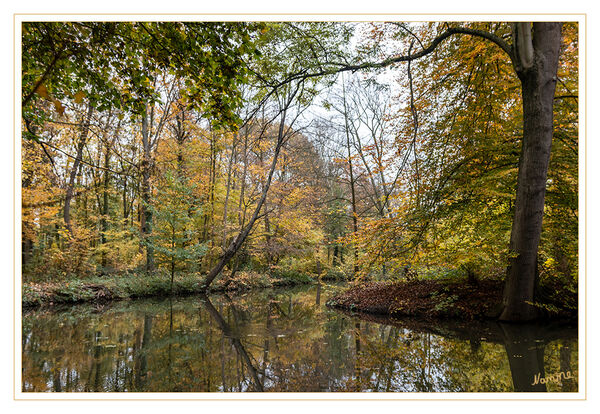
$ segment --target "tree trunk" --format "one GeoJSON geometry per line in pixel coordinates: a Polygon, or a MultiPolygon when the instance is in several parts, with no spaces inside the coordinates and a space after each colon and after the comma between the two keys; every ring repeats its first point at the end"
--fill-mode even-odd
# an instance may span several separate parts
{"type": "Polygon", "coordinates": [[[265,243],[266,257],[266,262],[269,266],[273,264],[273,259],[271,241],[271,229],[268,211],[264,216],[265,243]]]}
{"type": "Polygon", "coordinates": [[[232,141],[231,157],[230,158],[227,173],[227,177],[226,192],[225,199],[223,207],[223,225],[222,246],[223,252],[226,248],[227,235],[228,213],[228,207],[230,195],[232,184],[232,175],[234,160],[236,156],[236,140],[237,134],[233,136],[232,141]]]}
{"type": "Polygon", "coordinates": [[[22,266],[25,266],[29,261],[32,256],[33,248],[34,244],[32,240],[26,236],[26,234],[23,230],[22,235],[22,266]]]}
{"type": "Polygon", "coordinates": [[[127,221],[129,213],[128,206],[129,206],[127,196],[128,187],[127,186],[127,176],[124,176],[123,179],[122,203],[123,205],[123,216],[124,230],[126,227],[127,221]]]}
{"type": "MultiPolygon", "coordinates": [[[[209,179],[209,186],[208,203],[211,207],[204,213],[203,226],[203,236],[202,234],[203,241],[207,241],[209,238],[209,230],[212,226],[214,214],[214,197],[216,178],[216,137],[214,132],[211,132],[210,137],[210,156],[209,179]]],[[[211,248],[214,247],[214,238],[211,237],[211,248]]],[[[212,261],[210,256],[208,260],[212,261]]]]}
{"type": "Polygon", "coordinates": [[[532,48],[519,46],[529,38],[523,31],[522,26],[517,27],[515,40],[517,63],[517,72],[521,81],[523,106],[523,139],[519,165],[516,200],[510,243],[511,258],[509,263],[503,301],[504,309],[500,317],[502,321],[523,321],[535,319],[538,311],[533,305],[536,277],[538,248],[541,236],[546,185],[553,130],[553,105],[561,37],[561,23],[535,22],[533,26],[533,35],[531,39],[533,50],[533,59],[521,56],[529,52],[532,48]]]}
{"type": "Polygon", "coordinates": [[[242,174],[240,180],[240,192],[238,204],[238,224],[240,227],[244,227],[246,216],[246,210],[244,198],[245,194],[246,181],[248,162],[248,127],[246,127],[244,133],[243,162],[243,169],[242,174]],[[244,207],[242,208],[243,203],[244,207]]]}
{"type": "Polygon", "coordinates": [[[339,246],[336,244],[335,243],[333,250],[333,266],[335,266],[339,265],[339,246]]]}
{"type": "Polygon", "coordinates": [[[248,223],[240,232],[224,252],[216,266],[214,266],[208,274],[203,284],[203,289],[206,289],[218,275],[229,261],[234,256],[246,239],[258,217],[261,210],[266,200],[281,148],[285,140],[284,126],[285,122],[286,111],[284,109],[279,127],[277,142],[269,172],[262,191],[261,197],[248,223]]]}
{"type": "MultiPolygon", "coordinates": [[[[104,245],[107,241],[106,234],[108,230],[108,220],[109,210],[108,212],[109,205],[108,192],[110,180],[110,177],[108,169],[110,166],[110,148],[107,142],[106,147],[104,161],[104,165],[106,169],[104,172],[103,195],[103,203],[101,223],[101,244],[104,245]]],[[[107,265],[107,258],[105,249],[102,250],[101,260],[102,272],[104,272],[107,265]]]]}
{"type": "MultiPolygon", "coordinates": [[[[355,182],[353,172],[353,168],[351,160],[350,148],[348,143],[348,149],[349,157],[348,161],[349,167],[350,179],[351,195],[352,213],[353,233],[355,237],[358,232],[357,212],[356,205],[355,186],[355,182]]],[[[356,277],[359,271],[358,264],[358,249],[355,241],[353,248],[354,256],[354,277],[356,277]]]]}
{"type": "Polygon", "coordinates": [[[150,181],[151,169],[151,149],[150,134],[148,122],[148,115],[144,114],[142,118],[142,133],[143,157],[141,165],[142,169],[142,177],[141,194],[142,198],[141,209],[141,218],[142,236],[146,242],[146,262],[145,271],[150,272],[155,270],[154,251],[151,241],[148,239],[152,232],[152,211],[150,207],[151,195],[150,181]]]}
{"type": "MultiPolygon", "coordinates": [[[[353,171],[349,125],[349,119],[348,121],[349,114],[346,101],[345,86],[342,82],[343,90],[344,118],[345,124],[346,142],[347,146],[349,174],[351,194],[352,217],[353,227],[353,235],[356,236],[358,232],[358,227],[355,188],[355,181],[353,171]]],[[[354,250],[354,277],[356,278],[359,270],[358,265],[358,249],[354,241],[353,252],[354,250]]]]}
{"type": "Polygon", "coordinates": [[[172,295],[173,291],[173,288],[175,269],[175,227],[172,227],[171,242],[171,254],[172,252],[171,261],[171,270],[170,292],[172,295]]]}
{"type": "Polygon", "coordinates": [[[81,160],[83,154],[83,150],[86,142],[90,124],[93,108],[90,104],[84,120],[83,120],[75,157],[72,169],[70,173],[69,180],[66,191],[63,213],[64,222],[70,236],[72,236],[72,229],[70,217],[70,204],[73,196],[74,184],[81,160]]]}

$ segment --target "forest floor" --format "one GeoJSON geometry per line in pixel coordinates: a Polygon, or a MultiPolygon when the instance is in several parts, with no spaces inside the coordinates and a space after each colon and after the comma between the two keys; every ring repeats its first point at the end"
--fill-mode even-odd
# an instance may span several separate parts
{"type": "MultiPolygon", "coordinates": [[[[379,315],[398,317],[410,316],[431,319],[455,319],[470,320],[497,319],[502,311],[502,300],[504,281],[497,279],[483,279],[474,284],[469,284],[464,280],[418,280],[398,282],[366,282],[353,286],[329,300],[327,306],[344,310],[379,315]]],[[[542,316],[557,319],[572,319],[578,315],[563,310],[553,313],[546,312],[542,308],[542,316]]]]}
{"type": "MultiPolygon", "coordinates": [[[[153,274],[133,274],[97,276],[79,279],[68,279],[60,281],[44,282],[24,282],[22,288],[22,304],[24,309],[44,305],[48,305],[90,302],[102,302],[132,298],[168,296],[172,294],[180,296],[204,293],[200,285],[204,276],[196,273],[177,274],[171,287],[170,275],[162,272],[157,272],[153,274]]],[[[227,278],[223,277],[216,280],[208,289],[208,293],[225,292],[238,292],[258,288],[266,288],[282,286],[290,286],[309,283],[315,281],[309,276],[272,276],[267,274],[250,271],[241,271],[236,273],[235,278],[232,282],[226,283],[227,278]]]]}

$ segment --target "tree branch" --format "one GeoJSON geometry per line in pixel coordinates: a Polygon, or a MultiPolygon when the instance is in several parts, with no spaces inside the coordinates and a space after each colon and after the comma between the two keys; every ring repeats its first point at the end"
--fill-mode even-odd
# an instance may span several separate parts
{"type": "Polygon", "coordinates": [[[261,79],[271,89],[263,98],[263,102],[267,100],[276,90],[285,85],[297,80],[302,81],[312,78],[341,73],[346,72],[355,72],[360,70],[385,68],[396,63],[405,62],[409,62],[423,57],[433,52],[440,43],[454,35],[461,34],[479,37],[491,41],[501,48],[508,56],[514,66],[515,58],[511,46],[501,38],[492,33],[477,29],[462,27],[450,27],[441,34],[431,41],[428,47],[422,49],[414,54],[410,52],[406,55],[394,56],[379,62],[367,62],[360,64],[350,65],[346,63],[336,62],[329,62],[325,64],[330,69],[323,69],[310,73],[306,69],[289,75],[285,78],[272,84],[265,79],[261,79]]]}

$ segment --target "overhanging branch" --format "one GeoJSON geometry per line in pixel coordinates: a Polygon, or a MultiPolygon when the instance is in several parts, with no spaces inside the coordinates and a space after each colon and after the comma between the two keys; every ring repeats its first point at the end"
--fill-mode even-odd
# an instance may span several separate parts
{"type": "MultiPolygon", "coordinates": [[[[273,91],[295,80],[302,80],[345,72],[355,72],[360,70],[377,69],[386,67],[396,63],[409,62],[423,57],[433,52],[440,43],[454,35],[461,34],[479,37],[491,41],[501,48],[513,62],[514,58],[511,46],[501,38],[492,33],[481,30],[463,27],[452,27],[447,29],[430,43],[428,47],[424,48],[417,52],[398,56],[394,56],[379,62],[366,62],[361,64],[351,65],[345,63],[335,62],[328,62],[329,69],[325,69],[310,73],[305,69],[290,75],[281,81],[269,85],[273,91]]],[[[274,93],[270,92],[267,97],[274,93]]]]}

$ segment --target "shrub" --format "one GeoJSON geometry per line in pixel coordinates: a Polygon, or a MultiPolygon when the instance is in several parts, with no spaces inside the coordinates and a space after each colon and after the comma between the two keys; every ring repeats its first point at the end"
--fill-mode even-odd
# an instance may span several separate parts
{"type": "Polygon", "coordinates": [[[291,284],[310,283],[315,280],[306,273],[293,269],[286,269],[278,267],[272,267],[270,271],[271,276],[276,279],[280,279],[278,284],[291,284]]]}
{"type": "Polygon", "coordinates": [[[322,279],[326,280],[339,281],[344,281],[348,280],[348,276],[347,275],[341,267],[337,266],[333,267],[327,268],[323,276],[322,275],[322,279]]]}

